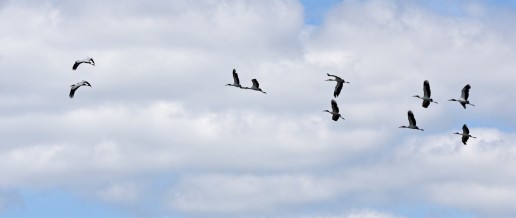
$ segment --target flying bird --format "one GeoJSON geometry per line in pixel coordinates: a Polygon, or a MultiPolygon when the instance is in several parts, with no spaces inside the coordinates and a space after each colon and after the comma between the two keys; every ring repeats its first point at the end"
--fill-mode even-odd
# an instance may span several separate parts
{"type": "Polygon", "coordinates": [[[430,87],[429,82],[428,80],[425,80],[423,84],[424,96],[422,97],[418,96],[420,95],[416,95],[412,96],[415,97],[419,98],[423,100],[422,106],[425,108],[427,108],[430,104],[430,102],[433,102],[437,104],[437,102],[433,101],[434,100],[430,97],[431,95],[431,91],[430,87]]]}
{"type": "Polygon", "coordinates": [[[251,87],[243,87],[243,89],[249,89],[262,92],[262,93],[267,94],[267,93],[263,91],[259,88],[259,84],[257,80],[256,79],[252,79],[253,86],[251,87]]]}
{"type": "Polygon", "coordinates": [[[413,113],[410,109],[408,112],[408,114],[409,126],[401,126],[398,128],[406,128],[419,130],[424,131],[424,130],[417,127],[415,118],[413,113]]]}
{"type": "Polygon", "coordinates": [[[323,112],[327,112],[331,114],[332,114],[332,120],[337,121],[338,121],[339,118],[342,118],[344,121],[344,119],[339,112],[339,108],[336,101],[332,99],[331,103],[332,109],[331,113],[329,110],[323,110],[323,112]]]}
{"type": "Polygon", "coordinates": [[[95,66],[95,63],[93,59],[89,57],[88,57],[85,59],[75,61],[74,65],[73,66],[73,70],[76,70],[78,66],[82,63],[87,63],[92,65],[95,66]]]}
{"type": "Polygon", "coordinates": [[[468,141],[469,137],[473,138],[477,138],[473,136],[468,133],[470,132],[466,124],[464,124],[462,128],[463,130],[463,132],[462,133],[456,132],[452,134],[454,134],[461,135],[462,137],[462,141],[464,145],[468,145],[465,143],[468,141]]]}
{"type": "Polygon", "coordinates": [[[87,86],[91,87],[90,83],[84,80],[82,81],[77,83],[70,86],[71,88],[69,95],[70,98],[73,98],[74,96],[75,91],[80,87],[83,86],[87,86]]]}
{"type": "Polygon", "coordinates": [[[469,91],[471,87],[468,83],[462,90],[461,94],[461,98],[459,99],[451,99],[448,101],[457,101],[462,105],[464,109],[466,109],[466,105],[476,106],[472,104],[471,104],[468,99],[469,95],[469,91]]]}
{"type": "Polygon", "coordinates": [[[239,77],[238,79],[238,74],[237,74],[235,69],[233,69],[233,77],[234,83],[232,84],[226,84],[226,86],[232,86],[240,88],[242,88],[242,86],[240,84],[239,77]]]}
{"type": "Polygon", "coordinates": [[[349,83],[339,77],[335,75],[331,75],[327,73],[327,77],[328,76],[334,77],[334,79],[328,79],[325,81],[336,81],[337,83],[334,90],[334,96],[336,99],[340,93],[342,89],[343,85],[343,83],[349,83]]]}

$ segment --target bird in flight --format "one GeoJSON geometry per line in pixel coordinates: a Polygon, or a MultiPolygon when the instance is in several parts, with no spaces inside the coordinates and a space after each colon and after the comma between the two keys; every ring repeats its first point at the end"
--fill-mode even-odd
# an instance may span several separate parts
{"type": "Polygon", "coordinates": [[[91,87],[90,83],[84,80],[82,81],[77,83],[70,86],[71,88],[69,95],[70,98],[73,98],[76,90],[80,87],[83,86],[87,86],[91,87]]]}
{"type": "Polygon", "coordinates": [[[332,99],[331,104],[332,109],[331,113],[329,110],[323,110],[323,112],[327,112],[331,114],[332,114],[332,120],[337,121],[338,121],[339,118],[342,118],[344,121],[344,119],[339,112],[339,108],[336,101],[332,99]]]}
{"type": "Polygon", "coordinates": [[[472,104],[471,104],[468,99],[469,95],[469,91],[471,88],[472,87],[468,84],[462,89],[461,94],[461,98],[459,99],[451,99],[448,101],[457,101],[462,105],[464,109],[466,109],[466,105],[476,106],[472,104]]]}
{"type": "Polygon", "coordinates": [[[259,84],[257,80],[256,79],[252,79],[253,86],[251,87],[243,87],[243,89],[250,89],[255,91],[259,91],[265,94],[267,94],[266,92],[262,91],[263,90],[259,88],[259,84]]]}
{"type": "Polygon", "coordinates": [[[401,126],[398,128],[406,128],[419,130],[423,131],[425,130],[418,128],[420,127],[417,127],[415,118],[413,113],[410,109],[408,112],[408,114],[409,126],[401,126]]]}
{"type": "Polygon", "coordinates": [[[470,132],[466,124],[464,124],[462,128],[463,130],[463,132],[462,133],[456,132],[452,134],[454,134],[461,135],[462,137],[462,141],[464,145],[468,145],[466,143],[470,137],[473,138],[477,138],[473,136],[468,133],[470,132]]]}
{"type": "Polygon", "coordinates": [[[431,91],[430,87],[429,82],[428,80],[425,80],[423,84],[424,96],[422,97],[418,96],[420,95],[416,95],[412,96],[415,97],[419,98],[423,100],[422,106],[425,108],[427,108],[430,104],[430,102],[436,103],[437,105],[437,102],[433,101],[434,100],[430,97],[431,95],[431,91]]]}
{"type": "Polygon", "coordinates": [[[342,89],[344,83],[349,83],[339,77],[335,75],[332,75],[327,73],[327,77],[328,76],[334,77],[334,79],[328,79],[325,81],[336,81],[337,83],[334,90],[334,95],[335,99],[340,93],[342,89]]]}
{"type": "Polygon", "coordinates": [[[95,66],[95,63],[93,59],[89,57],[88,57],[85,59],[75,61],[75,62],[73,66],[73,70],[76,70],[80,64],[85,63],[91,64],[91,65],[95,66]]]}
{"type": "Polygon", "coordinates": [[[226,86],[232,86],[240,88],[242,88],[242,86],[240,84],[239,77],[238,79],[238,74],[237,74],[235,69],[233,69],[233,73],[232,71],[234,83],[232,84],[226,84],[226,86]]]}

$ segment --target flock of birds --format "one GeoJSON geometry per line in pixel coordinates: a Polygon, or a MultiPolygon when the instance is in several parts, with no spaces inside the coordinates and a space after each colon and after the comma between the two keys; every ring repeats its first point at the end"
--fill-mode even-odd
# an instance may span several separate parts
{"type": "MultiPolygon", "coordinates": [[[[232,86],[236,88],[252,90],[268,94],[259,87],[259,83],[257,79],[252,79],[252,87],[245,87],[241,85],[236,69],[233,69],[232,76],[233,74],[233,84],[226,84],[226,86],[232,86]]],[[[431,91],[429,81],[425,80],[423,84],[423,89],[424,93],[422,97],[418,95],[412,96],[423,100],[422,107],[427,108],[432,103],[439,104],[431,98],[431,91]]],[[[465,110],[467,105],[476,106],[469,102],[469,91],[471,87],[468,83],[462,90],[460,99],[451,99],[448,101],[456,101],[460,103],[465,110]]],[[[327,74],[327,76],[334,78],[325,80],[328,81],[335,81],[336,84],[333,95],[336,99],[338,97],[343,87],[343,83],[350,83],[335,75],[327,74]]],[[[331,120],[337,121],[345,118],[340,114],[338,105],[334,98],[331,101],[331,111],[327,110],[322,110],[332,115],[331,120]]],[[[423,131],[425,130],[420,128],[416,125],[416,120],[412,111],[408,110],[408,116],[409,126],[401,126],[398,128],[405,128],[423,131]]],[[[469,134],[470,132],[466,124],[464,124],[462,128],[462,133],[456,132],[452,134],[461,135],[463,144],[466,145],[469,138],[477,138],[469,134]]],[[[77,89],[82,86],[87,86],[91,87],[90,83],[84,80],[70,86],[71,88],[69,95],[72,99],[77,89]]],[[[95,66],[95,63],[93,59],[89,57],[85,59],[75,61],[72,69],[76,70],[80,64],[86,63],[95,66]]]]}
{"type": "MultiPolygon", "coordinates": [[[[82,86],[87,86],[91,87],[91,84],[88,82],[84,80],[82,81],[77,83],[70,86],[71,88],[69,95],[70,98],[73,98],[77,89],[82,86]]],[[[75,61],[75,62],[72,68],[74,70],[76,70],[80,64],[85,63],[95,66],[95,63],[93,59],[88,57],[88,58],[80,60],[75,61]]]]}
{"type": "MultiPolygon", "coordinates": [[[[412,96],[418,98],[423,99],[422,106],[427,109],[431,102],[439,104],[431,98],[431,91],[429,81],[425,80],[423,84],[423,88],[424,94],[422,98],[418,95],[412,96]]],[[[472,87],[468,84],[461,90],[461,98],[457,99],[451,99],[448,101],[456,101],[460,103],[465,110],[467,105],[476,106],[469,102],[468,97],[469,99],[469,91],[472,87]]],[[[424,131],[424,130],[419,128],[416,124],[416,120],[412,111],[409,109],[408,114],[409,126],[401,126],[398,128],[406,128],[424,131]]],[[[469,138],[477,138],[469,134],[469,129],[465,123],[462,128],[463,132],[462,133],[456,132],[452,134],[457,134],[462,136],[462,141],[465,146],[469,138]]]]}

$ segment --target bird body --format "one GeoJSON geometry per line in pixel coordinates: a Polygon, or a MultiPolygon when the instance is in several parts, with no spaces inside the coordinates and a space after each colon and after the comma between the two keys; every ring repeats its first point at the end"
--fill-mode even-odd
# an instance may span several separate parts
{"type": "Polygon", "coordinates": [[[468,99],[469,95],[469,91],[471,88],[472,87],[468,84],[462,89],[461,94],[461,98],[459,99],[451,99],[448,101],[456,101],[460,103],[463,107],[465,109],[466,109],[466,105],[476,106],[472,104],[471,104],[468,99]]]}
{"type": "Polygon", "coordinates": [[[401,126],[398,128],[406,128],[419,130],[423,131],[425,130],[418,128],[420,127],[417,127],[415,118],[413,113],[410,109],[408,112],[408,114],[409,126],[401,126]]]}
{"type": "Polygon", "coordinates": [[[83,63],[87,63],[92,65],[95,66],[95,63],[93,59],[89,57],[86,58],[81,60],[79,60],[75,61],[75,62],[72,69],[75,70],[77,69],[79,65],[83,63]]]}
{"type": "Polygon", "coordinates": [[[251,87],[243,87],[243,89],[250,89],[255,91],[259,91],[265,94],[267,94],[267,93],[263,91],[259,88],[259,84],[257,80],[256,79],[252,79],[253,86],[251,87]]]}
{"type": "Polygon", "coordinates": [[[462,133],[456,132],[452,134],[454,134],[461,135],[462,137],[462,141],[464,145],[467,145],[467,143],[466,143],[470,137],[473,138],[477,138],[469,134],[469,129],[465,123],[462,128],[463,130],[463,132],[462,133]]]}
{"type": "Polygon", "coordinates": [[[424,95],[425,96],[421,97],[419,95],[415,95],[412,97],[416,97],[419,98],[423,100],[422,106],[425,108],[427,108],[430,104],[432,102],[437,104],[431,97],[431,91],[430,87],[429,82],[428,80],[425,80],[423,85],[424,95]]]}
{"type": "Polygon", "coordinates": [[[226,86],[232,86],[240,88],[242,88],[242,86],[240,84],[239,77],[238,79],[238,74],[237,74],[235,69],[233,69],[233,77],[234,83],[232,84],[226,84],[226,86]]]}
{"type": "Polygon", "coordinates": [[[344,121],[344,119],[339,112],[339,108],[336,101],[332,99],[331,103],[332,109],[332,111],[326,110],[322,111],[325,112],[327,112],[331,114],[332,114],[332,120],[337,121],[338,121],[339,118],[342,118],[344,121]]]}
{"type": "Polygon", "coordinates": [[[80,87],[83,86],[87,86],[91,87],[90,83],[84,80],[82,81],[77,83],[70,86],[71,88],[69,95],[70,98],[73,98],[74,96],[75,91],[80,87]]]}
{"type": "Polygon", "coordinates": [[[334,90],[334,95],[335,99],[340,93],[342,89],[344,83],[349,83],[339,77],[335,75],[332,75],[327,73],[327,77],[328,76],[334,77],[334,79],[328,79],[325,81],[336,81],[337,83],[334,90]]]}

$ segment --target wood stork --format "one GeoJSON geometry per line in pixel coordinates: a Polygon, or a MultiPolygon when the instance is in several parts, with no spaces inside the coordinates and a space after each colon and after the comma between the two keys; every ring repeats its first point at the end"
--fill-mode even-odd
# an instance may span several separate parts
{"type": "Polygon", "coordinates": [[[452,134],[454,134],[461,135],[462,137],[462,141],[464,145],[468,145],[466,143],[470,137],[473,138],[477,138],[473,136],[468,133],[470,132],[466,124],[464,124],[462,128],[463,132],[462,133],[456,132],[452,134]]]}
{"type": "Polygon", "coordinates": [[[251,87],[243,87],[243,89],[249,89],[262,92],[262,93],[267,94],[267,93],[263,91],[259,88],[259,84],[257,80],[256,79],[252,79],[253,86],[251,87]]]}
{"type": "Polygon", "coordinates": [[[73,66],[73,70],[76,70],[81,63],[87,63],[92,65],[95,66],[95,63],[93,59],[89,57],[86,58],[81,60],[79,60],[75,61],[74,65],[73,66]]]}
{"type": "Polygon", "coordinates": [[[349,83],[339,77],[335,75],[331,75],[327,73],[327,77],[328,76],[334,77],[334,79],[328,79],[325,81],[336,81],[337,83],[334,90],[334,95],[335,99],[340,93],[344,83],[349,83]]]}
{"type": "Polygon", "coordinates": [[[419,98],[423,100],[422,106],[425,108],[427,108],[430,104],[430,102],[436,103],[437,105],[437,102],[433,101],[434,100],[430,97],[431,95],[431,91],[430,87],[429,82],[428,80],[425,80],[423,85],[424,95],[425,96],[421,97],[419,95],[415,95],[412,97],[416,97],[419,98]]]}
{"type": "Polygon", "coordinates": [[[239,77],[238,79],[238,74],[237,74],[235,69],[233,69],[233,77],[234,83],[232,84],[226,84],[226,86],[232,86],[240,88],[242,88],[242,86],[240,84],[239,77]]]}
{"type": "Polygon", "coordinates": [[[331,104],[332,109],[331,113],[329,110],[323,110],[323,112],[327,112],[331,114],[332,114],[332,120],[337,121],[338,121],[339,118],[342,118],[344,121],[344,119],[339,112],[339,108],[336,101],[332,99],[331,104]]]}
{"type": "Polygon", "coordinates": [[[70,86],[71,88],[69,95],[70,98],[73,98],[74,96],[75,91],[80,87],[83,86],[87,86],[91,87],[90,83],[84,80],[82,81],[77,83],[70,86]]]}
{"type": "Polygon", "coordinates": [[[401,126],[398,128],[406,128],[419,130],[424,131],[424,130],[417,127],[413,112],[410,110],[409,109],[408,114],[409,126],[401,126]]]}
{"type": "Polygon", "coordinates": [[[469,91],[471,87],[468,83],[462,90],[461,94],[461,98],[459,99],[451,99],[448,101],[457,101],[462,105],[464,109],[466,109],[466,105],[476,106],[472,104],[471,104],[468,99],[469,95],[469,91]]]}

